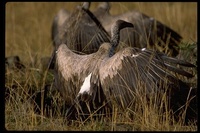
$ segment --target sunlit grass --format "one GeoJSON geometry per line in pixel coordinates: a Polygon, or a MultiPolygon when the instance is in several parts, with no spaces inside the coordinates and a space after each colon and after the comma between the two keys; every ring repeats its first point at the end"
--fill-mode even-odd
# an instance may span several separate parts
{"type": "MultiPolygon", "coordinates": [[[[195,123],[191,122],[188,126],[184,125],[180,117],[180,121],[175,121],[169,109],[165,108],[166,113],[162,113],[160,108],[155,106],[153,103],[155,97],[150,100],[152,100],[149,105],[145,104],[141,105],[141,102],[145,103],[145,101],[138,97],[134,110],[127,110],[122,113],[122,111],[114,106],[113,116],[110,118],[103,118],[100,120],[92,120],[85,122],[79,122],[78,126],[76,124],[69,126],[66,124],[62,116],[62,112],[59,110],[63,104],[60,94],[56,92],[52,94],[53,96],[53,105],[56,111],[53,113],[57,115],[52,116],[53,110],[50,109],[50,118],[36,113],[35,114],[31,98],[38,92],[44,89],[46,83],[53,89],[52,84],[53,79],[51,74],[43,75],[44,73],[39,69],[41,64],[40,59],[41,57],[50,56],[53,48],[51,37],[51,24],[54,16],[62,7],[71,11],[80,3],[68,2],[65,3],[61,2],[8,2],[6,5],[6,25],[5,52],[6,56],[18,55],[24,64],[29,67],[22,72],[16,72],[8,71],[6,74],[6,81],[5,86],[10,91],[5,103],[5,127],[9,130],[94,130],[106,130],[111,131],[116,130],[149,131],[197,131],[197,126],[195,123]],[[129,118],[130,113],[134,116],[133,120],[129,118]],[[33,90],[33,93],[28,93],[33,90]]],[[[152,2],[148,3],[142,2],[111,2],[111,14],[118,14],[133,9],[138,10],[146,14],[151,16],[172,28],[179,33],[183,38],[183,50],[187,44],[192,44],[197,42],[197,3],[193,2],[174,2],[170,3],[166,2],[159,3],[152,2]]],[[[95,10],[95,8],[98,4],[98,2],[91,3],[91,10],[95,10]]],[[[160,97],[163,101],[163,104],[167,104],[166,96],[164,95],[160,97]]],[[[196,78],[191,81],[196,81],[197,75],[196,78]]],[[[194,60],[190,59],[188,60],[192,61],[194,60]]]]}

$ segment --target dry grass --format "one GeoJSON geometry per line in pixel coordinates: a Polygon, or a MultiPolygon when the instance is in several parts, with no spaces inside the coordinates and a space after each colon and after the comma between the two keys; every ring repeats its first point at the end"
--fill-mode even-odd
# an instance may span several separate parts
{"type": "MultiPolygon", "coordinates": [[[[31,67],[27,68],[23,73],[6,72],[6,81],[5,85],[10,91],[9,97],[5,103],[5,127],[9,130],[108,130],[112,130],[155,131],[153,130],[162,131],[197,131],[197,125],[192,122],[187,126],[183,125],[182,121],[175,122],[168,109],[164,109],[168,112],[164,114],[161,113],[159,108],[152,104],[148,105],[144,104],[145,105],[137,104],[135,110],[120,113],[120,109],[114,108],[114,115],[110,119],[108,118],[97,121],[93,120],[76,125],[67,126],[63,118],[59,109],[55,111],[57,115],[56,117],[51,116],[47,117],[35,113],[31,102],[31,98],[35,93],[27,93],[31,90],[39,91],[44,89],[44,82],[51,85],[52,80],[52,76],[49,72],[44,78],[43,75],[38,69],[40,66],[40,57],[50,56],[53,46],[51,40],[51,26],[54,15],[62,8],[65,8],[71,11],[80,3],[69,2],[65,3],[59,2],[48,2],[50,3],[42,2],[8,2],[6,5],[6,33],[5,52],[6,56],[18,55],[24,64],[31,67]],[[134,115],[134,121],[129,119],[128,115],[131,111],[134,115]]],[[[159,2],[155,3],[135,2],[130,3],[126,2],[111,2],[111,13],[116,14],[124,12],[132,9],[136,9],[144,13],[153,17],[172,28],[183,36],[184,42],[197,42],[197,3],[191,2],[172,2],[174,3],[159,2]]],[[[63,104],[59,94],[54,94],[53,104],[55,108],[59,108],[63,104]]],[[[98,3],[97,1],[91,4],[91,10],[94,10],[98,3]]],[[[167,104],[166,98],[163,94],[163,104],[167,104]]],[[[145,102],[145,100],[138,99],[138,103],[145,102]]]]}

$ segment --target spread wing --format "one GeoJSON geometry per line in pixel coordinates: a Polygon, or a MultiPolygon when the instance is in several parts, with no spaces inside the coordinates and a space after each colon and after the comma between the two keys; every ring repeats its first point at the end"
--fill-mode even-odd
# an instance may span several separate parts
{"type": "Polygon", "coordinates": [[[111,15],[108,11],[108,9],[101,9],[94,12],[95,15],[99,20],[108,32],[110,33],[110,28],[111,26],[116,20],[121,19],[134,24],[135,25],[134,29],[123,29],[120,34],[120,41],[122,42],[121,46],[125,45],[125,48],[127,44],[132,47],[136,47],[143,48],[145,47],[162,51],[162,52],[166,52],[172,55],[172,56],[176,56],[179,52],[178,45],[181,42],[182,38],[175,30],[171,28],[157,20],[152,17],[149,16],[136,10],[132,10],[121,14],[115,15],[111,15]]]}
{"type": "Polygon", "coordinates": [[[143,94],[144,93],[150,94],[156,91],[162,91],[162,87],[165,86],[179,88],[180,84],[185,85],[182,81],[177,78],[174,74],[175,73],[186,76],[191,77],[191,74],[175,66],[178,64],[184,66],[189,66],[193,67],[193,65],[184,61],[180,61],[174,58],[169,58],[165,55],[161,53],[150,51],[152,50],[133,48],[125,48],[114,55],[103,63],[99,69],[99,77],[101,86],[107,99],[111,99],[114,98],[116,102],[124,108],[128,106],[133,102],[134,98],[138,91],[144,90],[143,94]]]}
{"type": "MultiPolygon", "coordinates": [[[[97,51],[100,45],[104,42],[110,42],[110,37],[103,27],[102,27],[100,23],[96,18],[89,10],[82,8],[78,8],[73,12],[71,14],[60,27],[59,31],[54,38],[54,42],[57,50],[58,46],[63,43],[65,44],[74,52],[81,54],[89,54],[97,51]]],[[[49,65],[53,68],[55,63],[54,57],[49,65]]],[[[51,54],[53,55],[55,51],[51,54]]]]}
{"type": "Polygon", "coordinates": [[[69,104],[72,103],[75,98],[80,90],[81,86],[82,86],[85,79],[88,76],[91,69],[90,67],[94,66],[90,60],[93,56],[92,54],[88,55],[79,55],[73,52],[69,49],[67,48],[66,44],[61,44],[58,49],[56,55],[56,62],[55,83],[56,87],[61,93],[61,94],[64,98],[69,104]]]}
{"type": "Polygon", "coordinates": [[[126,32],[129,32],[129,38],[126,37],[128,36],[122,36],[121,40],[125,41],[125,38],[129,43],[126,44],[131,44],[132,47],[137,47],[141,48],[145,47],[152,48],[156,49],[160,51],[169,53],[173,56],[175,56],[179,53],[178,44],[181,42],[182,38],[175,30],[171,28],[157,20],[142,13],[132,10],[134,11],[131,11],[121,15],[120,17],[124,19],[127,19],[127,21],[132,22],[135,26],[134,32],[128,31],[126,32]]]}

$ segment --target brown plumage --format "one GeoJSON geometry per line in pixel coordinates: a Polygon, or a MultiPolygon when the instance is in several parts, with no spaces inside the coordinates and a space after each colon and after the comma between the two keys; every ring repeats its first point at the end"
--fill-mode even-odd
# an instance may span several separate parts
{"type": "Polygon", "coordinates": [[[167,57],[164,53],[156,52],[151,50],[129,47],[122,49],[116,53],[114,52],[119,43],[120,36],[118,32],[126,26],[133,27],[133,24],[127,22],[122,20],[117,20],[113,25],[111,29],[111,39],[110,43],[103,43],[97,52],[87,55],[79,55],[73,52],[68,48],[66,44],[61,44],[58,49],[56,53],[56,66],[57,74],[55,75],[56,85],[59,90],[64,98],[71,104],[75,101],[75,106],[71,107],[68,112],[69,117],[75,115],[74,107],[81,101],[97,101],[98,104],[103,102],[105,100],[110,101],[114,100],[118,105],[124,109],[127,108],[132,101],[135,95],[141,85],[146,88],[148,94],[157,92],[162,91],[161,87],[165,84],[174,88],[174,89],[185,88],[190,87],[180,80],[172,73],[176,73],[183,76],[192,77],[193,75],[183,70],[176,67],[177,63],[182,66],[193,67],[195,66],[185,61],[175,59],[177,58],[167,57]],[[98,92],[102,92],[99,94],[98,92]]]}
{"type": "Polygon", "coordinates": [[[83,6],[78,6],[63,23],[60,27],[60,30],[56,36],[54,36],[54,39],[56,47],[57,47],[62,43],[63,43],[67,44],[70,49],[80,54],[86,54],[90,53],[95,52],[97,51],[101,43],[110,41],[108,33],[105,30],[101,25],[100,23],[92,13],[83,6]]]}
{"type": "MultiPolygon", "coordinates": [[[[61,31],[62,33],[62,29],[65,22],[66,23],[70,21],[70,18],[71,12],[63,8],[64,9],[60,9],[53,19],[53,21],[51,29],[51,36],[53,43],[54,47],[56,44],[57,41],[58,43],[58,40],[56,40],[56,36],[60,34],[61,31]]],[[[83,2],[82,7],[83,8],[87,10],[88,8],[89,10],[90,4],[89,2],[88,2],[83,2]]]]}
{"type": "Polygon", "coordinates": [[[63,23],[63,24],[59,26],[59,27],[59,31],[57,27],[54,31],[58,30],[58,31],[54,36],[54,42],[55,48],[53,52],[52,53],[51,60],[48,68],[54,68],[55,61],[54,56],[56,50],[59,46],[59,45],[63,43],[67,45],[69,49],[79,54],[89,54],[97,51],[100,45],[104,42],[108,42],[110,41],[110,37],[109,35],[102,26],[101,24],[96,18],[87,8],[89,8],[89,4],[86,2],[84,2],[83,6],[78,6],[63,23]]]}
{"type": "MultiPolygon", "coordinates": [[[[64,97],[71,102],[72,102],[78,93],[83,82],[85,78],[86,77],[87,77],[92,70],[99,66],[98,64],[106,57],[104,56],[108,56],[110,51],[111,45],[107,44],[102,44],[97,52],[87,55],[80,55],[73,52],[67,46],[69,45],[63,44],[60,45],[56,53],[56,69],[58,72],[56,76],[55,77],[57,86],[59,86],[58,88],[60,89],[62,93],[60,94],[64,94],[64,97]],[[77,66],[81,66],[82,67],[77,67],[77,66]],[[70,99],[67,97],[71,97],[70,99]],[[107,52],[107,54],[104,53],[107,52]]],[[[130,26],[129,27],[134,25],[130,24],[129,22],[127,26],[127,23],[126,22],[125,24],[120,25],[120,28],[124,28],[128,26],[130,26]]]]}
{"type": "Polygon", "coordinates": [[[111,26],[116,20],[121,19],[134,24],[136,28],[132,29],[125,29],[121,31],[120,36],[120,43],[121,41],[120,47],[125,47],[129,46],[133,47],[144,48],[146,47],[151,49],[158,50],[167,54],[171,56],[177,56],[179,52],[179,49],[178,44],[181,42],[182,38],[178,33],[166,25],[157,20],[152,17],[148,16],[147,15],[136,10],[132,10],[121,14],[115,15],[111,15],[109,11],[111,7],[109,2],[102,2],[93,13],[96,16],[108,33],[110,33],[110,28],[111,26]]]}

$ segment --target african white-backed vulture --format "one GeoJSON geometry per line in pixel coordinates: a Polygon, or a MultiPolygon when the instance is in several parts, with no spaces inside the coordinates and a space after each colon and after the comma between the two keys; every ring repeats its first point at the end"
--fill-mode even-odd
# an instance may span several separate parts
{"type": "MultiPolygon", "coordinates": [[[[110,37],[109,35],[102,26],[101,24],[92,13],[88,10],[89,6],[90,5],[86,3],[88,2],[84,2],[83,6],[77,6],[76,8],[70,15],[63,23],[60,27],[58,33],[52,38],[54,38],[55,48],[52,54],[53,55],[54,55],[55,51],[59,46],[60,44],[64,43],[73,51],[79,54],[89,54],[97,51],[100,45],[104,42],[108,42],[110,41],[110,37]],[[88,5],[88,6],[84,6],[87,5],[88,5]]],[[[52,68],[54,68],[55,60],[53,59],[55,58],[51,59],[51,63],[48,65],[52,68]]],[[[54,56],[50,56],[53,57],[55,57],[54,56]]]]}
{"type": "MultiPolygon", "coordinates": [[[[98,63],[99,61],[101,64],[101,57],[103,60],[103,58],[108,55],[103,54],[105,50],[103,49],[108,48],[106,49],[110,48],[110,45],[106,46],[107,47],[103,46],[95,53],[90,54],[86,55],[80,55],[75,53],[70,49],[69,49],[67,44],[61,44],[56,52],[56,66],[57,74],[55,77],[56,84],[62,93],[66,100],[70,101],[71,104],[78,93],[82,84],[84,80],[95,67],[98,63]],[[77,65],[79,66],[83,66],[81,67],[77,67],[77,65]],[[67,46],[62,46],[65,45],[67,46]]],[[[128,23],[130,25],[127,25],[127,23],[122,23],[119,28],[123,28],[133,26],[132,24],[128,23]]]]}
{"type": "Polygon", "coordinates": [[[85,55],[80,55],[73,52],[68,48],[66,44],[61,44],[58,48],[56,52],[56,68],[57,72],[55,76],[55,84],[65,99],[70,104],[75,103],[69,110],[68,115],[70,117],[76,114],[73,110],[77,104],[76,102],[89,101],[94,101],[101,105],[103,101],[108,100],[112,105],[113,98],[119,107],[124,109],[128,107],[133,101],[135,94],[139,90],[141,86],[146,88],[146,94],[155,93],[162,91],[163,85],[167,85],[174,89],[182,89],[189,88],[189,86],[180,80],[175,74],[182,75],[188,77],[192,77],[193,75],[181,69],[176,66],[178,64],[182,66],[190,67],[194,67],[194,65],[187,62],[170,57],[162,53],[151,50],[145,49],[146,48],[141,49],[132,47],[128,47],[121,49],[115,54],[115,50],[119,43],[120,36],[119,35],[119,31],[127,26],[132,28],[134,24],[121,20],[115,22],[111,28],[111,39],[110,43],[103,43],[100,47],[97,52],[91,54],[85,55]]]}
{"type": "MultiPolygon", "coordinates": [[[[61,33],[58,32],[61,32],[63,27],[62,25],[67,22],[70,21],[71,21],[70,18],[71,12],[63,8],[64,9],[60,9],[53,19],[53,21],[51,29],[51,36],[53,43],[54,47],[56,44],[55,40],[56,41],[57,41],[56,38],[57,35],[61,33]]],[[[88,2],[83,2],[82,7],[85,9],[89,9],[90,5],[90,3],[88,2]]]]}
{"type": "MultiPolygon", "coordinates": [[[[100,23],[92,13],[83,6],[78,6],[63,23],[60,27],[60,31],[58,33],[54,38],[55,44],[57,48],[61,43],[63,43],[67,44],[69,48],[75,52],[76,52],[84,54],[92,53],[97,51],[101,43],[109,41],[109,35],[101,25],[100,23]]],[[[87,8],[89,7],[87,6],[86,6],[87,8]]]]}
{"type": "Polygon", "coordinates": [[[166,25],[162,23],[154,18],[147,15],[136,10],[132,10],[121,14],[115,15],[111,15],[109,11],[111,7],[110,3],[108,2],[101,2],[95,11],[93,11],[93,13],[101,23],[104,28],[110,33],[110,28],[113,23],[117,20],[120,19],[129,22],[133,23],[135,26],[134,30],[126,29],[122,30],[120,34],[120,42],[122,42],[122,44],[120,44],[120,47],[124,47],[129,46],[141,48],[146,48],[146,47],[151,49],[158,50],[167,54],[171,56],[177,56],[179,52],[179,49],[178,44],[181,42],[182,38],[178,33],[166,25]]]}

